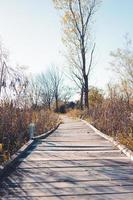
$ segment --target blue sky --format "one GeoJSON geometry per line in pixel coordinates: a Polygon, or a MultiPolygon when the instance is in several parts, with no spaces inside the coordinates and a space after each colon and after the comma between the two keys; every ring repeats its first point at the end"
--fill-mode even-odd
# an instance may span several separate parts
{"type": "Polygon", "coordinates": [[[110,68],[109,62],[111,61],[110,52],[118,48],[119,47],[123,47],[124,39],[124,35],[129,32],[129,36],[133,41],[133,1],[131,0],[104,0],[101,7],[98,12],[96,18],[95,29],[94,33],[96,37],[97,49],[97,63],[96,68],[94,71],[92,79],[92,83],[103,88],[105,88],[105,86],[108,82],[113,80],[114,82],[114,76],[108,68],[110,68]]]}
{"type": "MultiPolygon", "coordinates": [[[[10,57],[12,64],[17,63],[21,65],[25,65],[29,67],[28,71],[35,73],[43,71],[52,64],[63,66],[64,64],[64,58],[61,52],[64,48],[61,40],[62,35],[61,28],[59,13],[55,10],[53,5],[52,0],[0,0],[0,34],[5,46],[9,49],[10,53],[10,57]]],[[[113,79],[113,75],[109,69],[109,63],[111,59],[109,55],[111,50],[114,50],[118,47],[122,47],[123,43],[123,36],[128,32],[132,40],[133,38],[133,0],[104,0],[96,15],[95,22],[93,29],[93,33],[96,40],[97,47],[96,50],[96,65],[91,77],[91,84],[105,89],[106,83],[113,79]]]]}
{"type": "Polygon", "coordinates": [[[55,9],[54,9],[52,1],[37,0],[0,0],[0,34],[4,43],[6,44],[6,46],[10,51],[10,55],[11,59],[20,64],[30,66],[30,70],[34,72],[38,72],[40,70],[45,70],[47,66],[56,61],[60,62],[59,50],[61,49],[61,41],[60,36],[61,38],[60,23],[59,18],[55,9]]]}

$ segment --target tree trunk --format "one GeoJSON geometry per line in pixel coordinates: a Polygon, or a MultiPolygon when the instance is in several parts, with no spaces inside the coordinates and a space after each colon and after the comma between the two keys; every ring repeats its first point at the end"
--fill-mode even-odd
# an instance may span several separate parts
{"type": "Polygon", "coordinates": [[[48,109],[51,110],[51,103],[49,99],[48,105],[48,109]]]}
{"type": "Polygon", "coordinates": [[[82,85],[81,92],[80,105],[80,109],[83,110],[83,97],[84,91],[84,87],[82,85]]]}
{"type": "Polygon", "coordinates": [[[84,90],[85,96],[84,100],[85,98],[85,106],[88,110],[89,109],[89,105],[88,92],[88,77],[89,76],[85,75],[85,79],[84,82],[85,80],[85,85],[84,90]]]}
{"type": "Polygon", "coordinates": [[[84,100],[85,102],[84,101],[85,107],[85,108],[89,109],[88,94],[88,75],[86,73],[86,57],[84,44],[84,40],[83,39],[82,46],[83,46],[82,53],[83,68],[84,85],[84,95],[85,95],[84,100]]]}
{"type": "Polygon", "coordinates": [[[55,101],[56,105],[56,112],[60,111],[59,110],[58,103],[58,97],[56,95],[55,99],[56,103],[55,101]]]}
{"type": "Polygon", "coordinates": [[[0,97],[1,95],[2,87],[3,81],[4,69],[4,63],[1,62],[2,70],[1,68],[0,81],[0,97]]]}

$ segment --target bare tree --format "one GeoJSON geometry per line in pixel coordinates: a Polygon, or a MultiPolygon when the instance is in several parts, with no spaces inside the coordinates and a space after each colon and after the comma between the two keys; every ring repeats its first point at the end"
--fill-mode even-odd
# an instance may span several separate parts
{"type": "Polygon", "coordinates": [[[7,63],[6,65],[8,58],[8,54],[4,47],[3,48],[3,44],[1,42],[0,44],[0,95],[1,97],[2,88],[5,88],[6,86],[7,76],[8,70],[7,63]]]}
{"type": "Polygon", "coordinates": [[[73,92],[72,88],[67,86],[66,84],[63,88],[63,91],[61,95],[61,98],[65,105],[67,104],[72,96],[73,92]]]}
{"type": "Polygon", "coordinates": [[[38,76],[38,82],[40,83],[41,89],[41,98],[42,104],[48,107],[50,111],[51,109],[51,105],[53,101],[54,95],[54,91],[53,84],[51,78],[51,74],[48,72],[50,71],[46,72],[46,74],[42,73],[38,76]]]}
{"type": "MultiPolygon", "coordinates": [[[[79,53],[78,52],[78,48],[76,52],[72,51],[72,47],[71,49],[70,47],[71,51],[67,57],[68,62],[69,64],[70,74],[72,79],[80,91],[80,106],[82,111],[83,107],[83,101],[85,90],[86,90],[84,78],[83,76],[82,63],[80,59],[79,53]]],[[[92,47],[90,55],[89,54],[90,60],[87,62],[89,62],[89,66],[87,76],[89,78],[93,65],[92,66],[93,62],[93,58],[95,47],[95,42],[93,46],[94,47],[92,47]]],[[[88,92],[89,94],[89,91],[88,92]]]]}
{"type": "Polygon", "coordinates": [[[36,109],[39,105],[41,101],[41,86],[37,76],[33,77],[30,78],[29,86],[27,90],[27,94],[29,99],[29,104],[32,108],[36,109]]]}
{"type": "MultiPolygon", "coordinates": [[[[60,9],[65,12],[64,13],[63,19],[64,25],[64,40],[66,44],[66,46],[70,49],[74,49],[75,54],[78,56],[78,61],[77,58],[78,63],[77,67],[76,65],[77,70],[80,70],[80,73],[74,72],[74,76],[78,78],[76,79],[81,79],[81,81],[83,85],[85,97],[84,99],[85,103],[85,107],[89,108],[88,97],[88,78],[92,64],[93,53],[95,48],[95,44],[92,45],[92,48],[90,48],[90,56],[87,57],[88,49],[88,42],[89,44],[91,38],[90,35],[90,26],[92,22],[93,17],[98,6],[100,2],[99,0],[66,0],[53,0],[56,6],[56,8],[60,9]]],[[[74,61],[75,63],[75,59],[74,57],[74,61]]]]}
{"type": "Polygon", "coordinates": [[[10,66],[9,61],[8,59],[9,55],[6,49],[4,48],[2,42],[0,45],[0,98],[3,99],[5,98],[9,100],[8,101],[12,100],[15,104],[19,104],[18,103],[23,104],[23,102],[22,98],[24,99],[25,94],[28,83],[28,81],[26,76],[24,73],[23,67],[14,67],[10,66]],[[21,103],[20,102],[21,100],[21,103]]]}
{"type": "Polygon", "coordinates": [[[59,99],[60,99],[63,87],[63,75],[57,67],[54,66],[50,68],[48,74],[49,72],[49,76],[51,80],[53,86],[53,90],[54,94],[55,102],[56,109],[55,109],[57,113],[59,110],[59,99]]]}
{"type": "Polygon", "coordinates": [[[117,52],[111,52],[111,57],[112,55],[113,60],[111,64],[113,68],[113,69],[119,76],[121,80],[127,80],[131,88],[132,87],[133,89],[133,57],[132,42],[129,38],[127,34],[125,37],[125,44],[124,48],[119,48],[115,51],[117,52]]]}
{"type": "MultiPolygon", "coordinates": [[[[55,110],[58,111],[59,109],[59,101],[62,96],[63,82],[63,75],[57,67],[53,66],[47,70],[46,73],[42,73],[37,76],[35,82],[36,90],[35,87],[33,89],[35,94],[35,90],[36,92],[35,96],[36,102],[39,98],[40,103],[44,106],[48,107],[48,108],[50,111],[52,106],[55,102],[55,110]]],[[[33,97],[33,91],[31,96],[33,97]]]]}
{"type": "Polygon", "coordinates": [[[125,37],[125,44],[123,48],[118,48],[115,52],[111,52],[111,55],[113,59],[112,63],[111,63],[113,71],[114,71],[118,74],[120,81],[120,91],[123,96],[123,98],[125,98],[127,102],[128,107],[130,107],[130,100],[133,96],[132,93],[133,95],[133,57],[132,42],[129,38],[127,34],[125,37]]]}

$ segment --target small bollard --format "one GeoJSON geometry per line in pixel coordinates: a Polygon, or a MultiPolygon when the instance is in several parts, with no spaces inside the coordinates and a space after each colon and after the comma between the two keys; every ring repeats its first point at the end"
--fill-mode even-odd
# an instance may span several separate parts
{"type": "Polygon", "coordinates": [[[0,153],[2,153],[3,149],[3,145],[4,144],[0,143],[0,153]]]}
{"type": "Polygon", "coordinates": [[[7,151],[6,150],[3,154],[3,159],[4,161],[8,161],[10,158],[10,153],[7,151]]]}
{"type": "Polygon", "coordinates": [[[35,132],[35,124],[34,123],[30,123],[29,128],[29,137],[31,140],[34,136],[35,132]]]}

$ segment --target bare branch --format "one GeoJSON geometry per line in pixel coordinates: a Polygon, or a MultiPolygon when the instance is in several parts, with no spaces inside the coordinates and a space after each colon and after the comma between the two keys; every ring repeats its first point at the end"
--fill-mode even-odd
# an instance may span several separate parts
{"type": "Polygon", "coordinates": [[[87,74],[88,77],[89,75],[91,70],[93,58],[93,56],[95,49],[96,44],[94,42],[94,45],[91,52],[90,59],[89,66],[87,74]]]}

